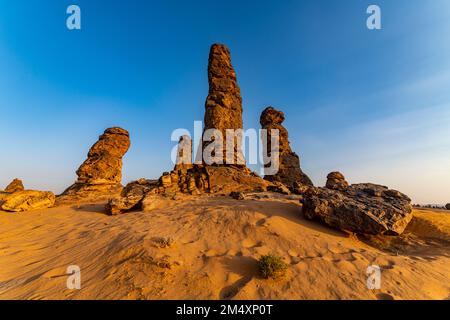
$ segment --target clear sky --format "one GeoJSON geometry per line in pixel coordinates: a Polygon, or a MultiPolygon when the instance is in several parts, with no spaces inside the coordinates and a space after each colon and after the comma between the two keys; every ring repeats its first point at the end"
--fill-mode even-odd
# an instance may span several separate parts
{"type": "Polygon", "coordinates": [[[324,185],[327,173],[336,170],[343,172],[351,183],[366,182],[380,183],[404,192],[420,203],[448,203],[450,197],[450,0],[397,0],[393,1],[337,0],[222,1],[206,0],[126,0],[58,0],[0,0],[0,184],[2,188],[15,177],[23,178],[26,187],[60,192],[75,180],[75,171],[85,158],[89,148],[106,127],[122,126],[131,132],[132,147],[124,159],[124,183],[142,177],[155,178],[172,167],[170,152],[174,145],[169,138],[175,128],[193,129],[193,120],[202,120],[207,89],[207,61],[210,44],[217,42],[227,44],[231,51],[244,101],[244,123],[246,128],[259,128],[259,115],[265,107],[271,105],[284,111],[293,149],[301,156],[303,170],[319,185],[324,185]],[[71,4],[80,5],[82,13],[82,31],[69,31],[66,27],[66,8],[71,4]],[[382,11],[382,30],[369,31],[366,27],[366,10],[369,4],[378,4],[382,11]]]}

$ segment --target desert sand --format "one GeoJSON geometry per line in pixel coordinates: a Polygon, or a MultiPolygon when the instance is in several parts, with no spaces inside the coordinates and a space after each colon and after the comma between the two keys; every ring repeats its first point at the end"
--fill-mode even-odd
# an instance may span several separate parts
{"type": "Polygon", "coordinates": [[[329,299],[450,299],[450,214],[443,211],[415,210],[413,219],[404,234],[398,237],[361,237],[335,230],[303,217],[298,197],[270,193],[251,194],[247,200],[240,201],[224,196],[185,196],[180,200],[167,200],[166,204],[151,212],[136,211],[117,216],[105,215],[105,202],[79,204],[17,214],[0,212],[0,299],[329,299]],[[266,253],[277,253],[289,264],[287,276],[277,280],[262,279],[258,274],[257,260],[266,253]],[[369,290],[366,285],[368,265],[379,265],[382,270],[381,290],[369,290]],[[81,290],[68,290],[66,268],[71,265],[78,265],[81,269],[81,290]],[[162,245],[171,237],[170,246],[162,245]]]}

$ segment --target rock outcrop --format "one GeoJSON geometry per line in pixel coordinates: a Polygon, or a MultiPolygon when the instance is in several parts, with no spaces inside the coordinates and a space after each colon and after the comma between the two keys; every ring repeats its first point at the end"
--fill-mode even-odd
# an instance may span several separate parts
{"type": "Polygon", "coordinates": [[[242,101],[236,75],[232,65],[229,49],[225,45],[215,44],[211,48],[209,58],[208,72],[209,86],[209,93],[206,101],[204,123],[205,127],[203,149],[204,151],[211,142],[206,133],[208,129],[216,129],[221,132],[223,144],[223,156],[212,154],[222,159],[222,163],[212,160],[206,164],[228,164],[245,165],[245,160],[241,149],[242,143],[242,135],[233,136],[234,144],[233,148],[227,149],[226,138],[228,129],[238,130],[243,128],[242,112],[243,114],[242,101]],[[227,151],[229,155],[227,162],[227,151]]]}
{"type": "Polygon", "coordinates": [[[5,211],[14,212],[21,212],[33,210],[43,209],[51,207],[55,204],[55,196],[52,192],[48,192],[29,190],[24,191],[18,191],[11,194],[3,198],[3,202],[1,205],[1,209],[5,211]]]}
{"type": "Polygon", "coordinates": [[[174,170],[176,171],[179,170],[187,170],[192,168],[193,166],[192,155],[192,140],[189,135],[185,135],[181,137],[178,144],[178,148],[176,162],[174,170]]]}
{"type": "MultiPolygon", "coordinates": [[[[213,166],[195,165],[190,169],[182,169],[164,173],[157,182],[145,183],[134,182],[123,189],[121,195],[110,200],[106,206],[107,212],[113,215],[125,212],[135,208],[140,208],[145,211],[153,210],[157,204],[161,203],[161,196],[167,199],[174,199],[181,194],[196,196],[204,194],[229,195],[233,192],[256,192],[265,191],[273,184],[258,176],[249,169],[245,167],[225,166],[213,166]]],[[[272,191],[277,192],[281,192],[280,188],[272,191]]]]}
{"type": "Polygon", "coordinates": [[[18,179],[15,179],[6,187],[5,192],[8,193],[13,193],[21,191],[24,191],[25,189],[22,181],[18,179]]]}
{"type": "Polygon", "coordinates": [[[349,187],[349,185],[345,178],[343,174],[339,172],[331,172],[327,177],[326,188],[334,190],[344,190],[349,187]]]}
{"type": "Polygon", "coordinates": [[[405,195],[397,191],[388,189],[387,187],[368,183],[366,184],[358,184],[352,185],[347,188],[337,190],[325,188],[310,188],[303,196],[302,202],[303,206],[303,214],[310,219],[317,219],[334,228],[361,234],[382,235],[401,235],[412,218],[412,211],[411,200],[405,195]]]}
{"type": "MultiPolygon", "coordinates": [[[[260,119],[260,123],[263,129],[267,130],[267,148],[266,152],[268,157],[272,157],[272,146],[271,142],[272,138],[272,130],[278,130],[279,138],[279,157],[274,157],[275,161],[278,161],[278,172],[273,175],[266,175],[264,178],[269,181],[274,182],[280,182],[293,189],[296,183],[312,186],[313,184],[309,177],[300,169],[300,160],[297,154],[293,152],[290,146],[288,132],[286,128],[281,124],[285,121],[285,116],[283,112],[277,110],[272,107],[267,107],[262,113],[260,119]]],[[[271,162],[265,166],[266,168],[274,166],[271,162]]]]}
{"type": "Polygon", "coordinates": [[[58,200],[64,202],[68,200],[80,200],[84,198],[110,196],[121,192],[122,188],[121,182],[122,176],[122,159],[130,147],[130,140],[128,131],[117,127],[107,129],[95,144],[91,148],[88,154],[87,160],[83,163],[77,171],[78,178],[76,182],[64,192],[58,200]]]}

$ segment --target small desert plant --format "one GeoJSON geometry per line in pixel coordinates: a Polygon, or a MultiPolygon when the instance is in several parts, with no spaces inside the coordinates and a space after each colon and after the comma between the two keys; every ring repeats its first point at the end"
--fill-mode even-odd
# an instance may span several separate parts
{"type": "Polygon", "coordinates": [[[173,238],[169,237],[155,237],[151,239],[152,241],[153,246],[159,248],[169,248],[175,245],[175,241],[173,238]]]}
{"type": "Polygon", "coordinates": [[[283,260],[282,258],[276,255],[272,254],[268,254],[261,257],[258,263],[260,272],[263,277],[267,279],[271,278],[274,279],[284,276],[286,273],[288,266],[283,260]]]}

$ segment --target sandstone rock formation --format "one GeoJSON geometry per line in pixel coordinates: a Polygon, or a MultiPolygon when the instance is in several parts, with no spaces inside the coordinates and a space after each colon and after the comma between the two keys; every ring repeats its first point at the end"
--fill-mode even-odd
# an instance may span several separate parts
{"type": "Polygon", "coordinates": [[[287,186],[280,182],[273,182],[273,184],[268,187],[267,190],[268,191],[289,195],[291,194],[290,190],[287,186]]]}
{"type": "Polygon", "coordinates": [[[83,163],[77,171],[78,180],[62,194],[58,201],[63,201],[73,199],[80,199],[120,193],[122,189],[121,181],[122,177],[122,158],[128,150],[130,145],[129,133],[122,128],[114,127],[106,130],[100,137],[97,143],[94,144],[89,151],[87,160],[83,163]]]}
{"type": "Polygon", "coordinates": [[[344,190],[349,187],[349,185],[345,178],[343,174],[339,172],[331,172],[327,177],[326,188],[334,190],[344,190]]]}
{"type": "Polygon", "coordinates": [[[24,186],[21,180],[17,179],[15,179],[6,187],[5,192],[8,193],[14,193],[20,191],[25,191],[24,186]]]}
{"type": "MultiPolygon", "coordinates": [[[[258,176],[249,169],[245,167],[223,166],[213,166],[195,165],[190,169],[182,169],[164,173],[157,182],[143,183],[135,182],[125,187],[121,195],[110,200],[106,208],[109,213],[113,215],[125,212],[135,208],[140,208],[146,211],[153,210],[158,203],[161,203],[161,196],[170,199],[175,199],[179,194],[194,195],[210,194],[223,195],[229,195],[233,192],[253,192],[266,191],[272,184],[258,176]]],[[[277,188],[274,192],[280,192],[277,188]]]]}
{"type": "Polygon", "coordinates": [[[174,170],[176,171],[179,170],[190,169],[193,167],[192,154],[192,139],[187,135],[181,136],[178,145],[178,149],[176,162],[174,170]]]}
{"type": "MultiPolygon", "coordinates": [[[[219,44],[214,44],[211,48],[209,58],[208,74],[209,84],[209,93],[206,100],[204,121],[205,127],[203,149],[207,148],[210,143],[206,142],[210,140],[205,133],[210,129],[216,129],[222,133],[223,149],[223,158],[218,155],[212,155],[222,158],[223,163],[241,165],[245,165],[245,160],[241,150],[242,142],[242,136],[237,135],[233,138],[234,142],[234,148],[227,148],[226,141],[227,129],[243,129],[243,124],[242,115],[243,111],[242,104],[242,100],[237,82],[236,74],[231,63],[231,59],[229,50],[226,46],[219,44]],[[227,151],[229,154],[229,159],[232,163],[226,161],[227,151]]],[[[207,164],[221,163],[213,161],[207,164]]]]}
{"type": "Polygon", "coordinates": [[[25,191],[18,191],[14,193],[10,194],[4,198],[1,207],[1,209],[5,211],[16,212],[20,212],[47,208],[52,207],[55,203],[55,195],[51,192],[46,192],[30,190],[25,191]]]}
{"type": "Polygon", "coordinates": [[[227,195],[233,192],[265,191],[270,184],[254,173],[249,169],[245,167],[225,166],[211,166],[195,165],[192,169],[175,171],[165,174],[161,177],[157,193],[164,194],[168,194],[180,192],[195,195],[206,193],[227,195]]]}
{"type": "Polygon", "coordinates": [[[310,219],[317,219],[332,227],[342,230],[363,234],[367,234],[378,235],[382,234],[389,235],[401,235],[412,218],[412,211],[411,200],[405,195],[397,191],[388,189],[387,187],[373,184],[354,184],[345,189],[337,190],[325,188],[309,188],[302,199],[303,209],[303,214],[310,219]]]}
{"type": "Polygon", "coordinates": [[[145,196],[148,192],[156,187],[157,181],[153,180],[142,179],[129,183],[122,191],[120,197],[110,199],[106,207],[107,211],[110,215],[115,215],[131,210],[135,208],[140,208],[141,203],[145,196]]]}
{"type": "MultiPolygon", "coordinates": [[[[284,113],[275,109],[272,107],[268,107],[261,113],[260,122],[262,129],[267,129],[267,150],[264,150],[270,158],[272,146],[271,142],[272,134],[271,130],[278,130],[279,138],[279,156],[278,160],[279,170],[275,175],[266,175],[265,179],[269,181],[276,182],[274,181],[281,182],[293,190],[295,182],[312,187],[313,184],[309,177],[305,174],[303,172],[300,167],[300,160],[297,154],[293,152],[290,146],[288,132],[282,124],[285,119],[284,113]]],[[[274,164],[268,163],[265,168],[269,167],[274,164]]]]}

